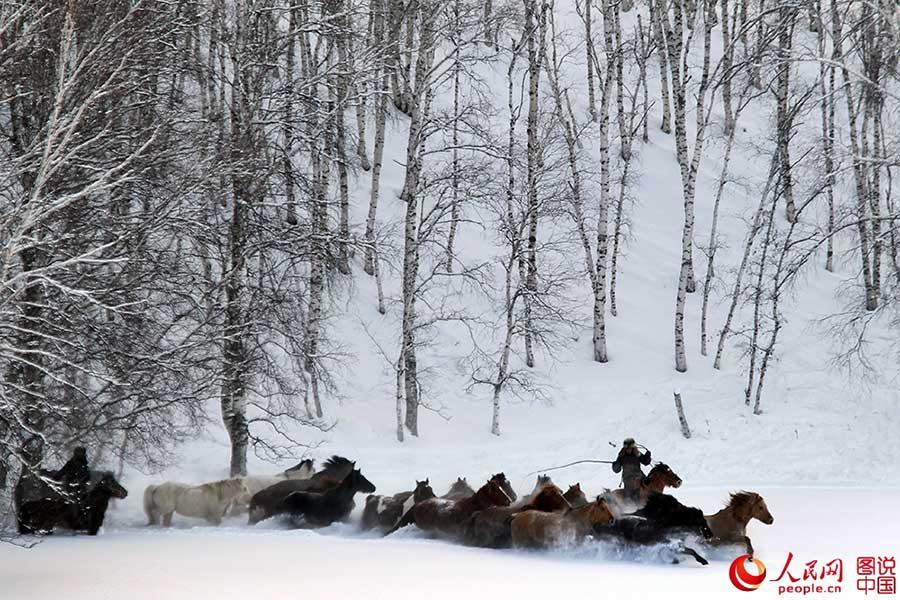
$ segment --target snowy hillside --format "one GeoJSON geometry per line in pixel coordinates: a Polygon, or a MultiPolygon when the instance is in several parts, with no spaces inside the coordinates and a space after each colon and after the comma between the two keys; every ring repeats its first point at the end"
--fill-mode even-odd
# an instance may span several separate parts
{"type": "MultiPolygon", "coordinates": [[[[720,0],[709,13],[706,3],[594,3],[589,51],[581,0],[494,2],[301,2],[292,9],[275,0],[197,1],[197,25],[172,19],[173,41],[171,83],[156,83],[150,116],[172,126],[113,135],[102,156],[149,135],[146,145],[100,176],[102,159],[66,147],[69,124],[51,110],[26,153],[3,141],[17,161],[0,175],[19,182],[43,172],[53,193],[37,189],[4,220],[0,312],[0,392],[0,458],[13,476],[29,458],[44,468],[59,468],[75,446],[88,445],[93,468],[114,470],[129,494],[111,506],[100,538],[56,535],[28,551],[0,543],[0,598],[245,598],[454,597],[471,585],[474,598],[513,597],[719,598],[734,592],[725,572],[739,548],[708,549],[712,566],[670,565],[670,545],[633,549],[594,544],[542,553],[485,551],[430,540],[412,527],[385,541],[343,523],[317,531],[290,531],[274,520],[250,528],[244,516],[228,516],[220,528],[176,514],[173,530],[146,527],[142,493],[147,485],[169,480],[195,484],[246,474],[274,474],[305,458],[349,457],[384,495],[406,490],[425,477],[440,495],[460,476],[475,486],[502,470],[520,495],[530,491],[537,473],[548,472],[561,487],[579,481],[591,498],[621,483],[608,464],[571,462],[614,459],[625,437],[633,437],[682,478],[676,497],[710,515],[737,489],[761,492],[776,519],[750,525],[756,553],[776,575],[789,551],[804,559],[896,553],[900,491],[900,347],[897,343],[898,254],[894,238],[899,111],[896,56],[873,82],[867,45],[842,30],[821,2],[817,32],[812,9],[720,0]],[[685,287],[685,249],[690,251],[696,288],[683,299],[684,372],[679,372],[677,301],[685,287]],[[31,228],[45,230],[49,266],[30,269],[31,228]],[[372,203],[380,115],[386,118],[377,212],[372,203]],[[87,179],[78,193],[53,178],[56,171],[87,179]],[[685,122],[676,125],[678,76],[684,81],[685,122]],[[141,162],[158,135],[174,148],[141,162]],[[598,306],[609,361],[598,362],[598,306]],[[122,192],[128,200],[122,215],[113,200],[80,201],[122,192]],[[684,231],[688,187],[694,221],[690,239],[684,231]],[[673,395],[681,395],[689,437],[681,428],[673,395]],[[142,209],[130,204],[146,188],[155,190],[142,209]],[[663,100],[671,105],[671,131],[663,131],[663,100]],[[365,161],[352,149],[363,128],[365,161]],[[534,344],[534,366],[527,366],[526,339],[534,344]],[[725,324],[720,369],[713,362],[725,324]],[[715,258],[704,303],[708,255],[715,258]],[[707,353],[700,349],[704,309],[707,353]],[[389,88],[398,73],[403,97],[389,88]]],[[[877,21],[886,58],[900,47],[897,14],[870,15],[861,2],[840,0],[832,9],[855,26],[877,21]]],[[[31,82],[92,108],[92,120],[106,122],[106,87],[70,95],[52,82],[31,82]]],[[[0,108],[0,133],[22,113],[10,95],[0,108]]],[[[79,39],[77,14],[51,33],[79,39]]],[[[0,190],[0,211],[15,196],[34,182],[0,190]]],[[[107,59],[129,47],[98,38],[107,59]]],[[[156,48],[168,21],[136,46],[156,48]]],[[[60,82],[84,83],[60,61],[60,82]]],[[[168,74],[166,62],[154,54],[148,70],[168,74]]],[[[0,7],[0,31],[18,18],[0,7]]]]}

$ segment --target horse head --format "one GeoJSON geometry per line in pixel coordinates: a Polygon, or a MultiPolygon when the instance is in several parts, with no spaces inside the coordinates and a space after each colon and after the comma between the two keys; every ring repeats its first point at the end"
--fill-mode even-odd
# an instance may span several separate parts
{"type": "Polygon", "coordinates": [[[111,471],[103,474],[95,489],[103,489],[113,497],[119,499],[123,499],[127,497],[128,493],[126,489],[117,481],[111,471]]]}
{"type": "Polygon", "coordinates": [[[509,506],[513,500],[500,484],[492,478],[476,492],[474,497],[485,507],[496,506],[509,506]]]}
{"type": "Polygon", "coordinates": [[[670,467],[664,463],[657,463],[648,474],[646,480],[646,486],[656,491],[661,491],[666,487],[678,488],[682,483],[682,479],[672,471],[670,467]]]}
{"type": "Polygon", "coordinates": [[[436,496],[429,483],[428,477],[423,481],[416,481],[416,486],[413,493],[413,499],[415,503],[417,503],[431,498],[435,498],[436,496]]]}
{"type": "Polygon", "coordinates": [[[571,505],[564,496],[560,488],[552,484],[543,487],[539,492],[538,492],[527,506],[531,509],[539,510],[545,512],[551,512],[571,508],[571,505]]]}
{"type": "Polygon", "coordinates": [[[543,488],[554,484],[550,476],[545,474],[541,474],[537,476],[535,485],[532,491],[532,494],[536,494],[543,488]]]}
{"type": "Polygon", "coordinates": [[[513,503],[517,498],[517,496],[510,483],[503,472],[499,473],[495,474],[491,477],[491,481],[492,481],[498,484],[510,499],[513,503]]]}
{"type": "Polygon", "coordinates": [[[357,492],[370,493],[375,492],[376,488],[361,472],[360,470],[354,468],[346,478],[347,485],[349,486],[357,492]]]}
{"type": "Polygon", "coordinates": [[[587,498],[581,488],[580,483],[575,484],[570,486],[564,495],[565,498],[573,507],[582,506],[587,503],[587,498]]]}
{"type": "Polygon", "coordinates": [[[601,496],[597,496],[594,502],[589,503],[585,506],[588,526],[592,527],[608,525],[614,521],[614,517],[610,508],[605,498],[601,496]]]}
{"type": "Polygon", "coordinates": [[[765,524],[771,524],[775,521],[764,500],[758,493],[742,491],[731,495],[729,506],[733,507],[736,516],[741,522],[745,523],[754,517],[765,524]]]}
{"type": "Polygon", "coordinates": [[[284,473],[287,478],[292,479],[304,479],[310,477],[314,472],[314,459],[305,459],[296,465],[285,470],[284,473]]]}

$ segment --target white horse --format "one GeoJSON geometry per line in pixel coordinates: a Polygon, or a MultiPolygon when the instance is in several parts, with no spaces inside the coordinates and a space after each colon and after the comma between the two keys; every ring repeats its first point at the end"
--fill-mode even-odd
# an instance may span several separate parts
{"type": "Polygon", "coordinates": [[[169,481],[159,485],[150,485],[145,489],[143,502],[149,525],[157,524],[161,516],[165,527],[171,526],[172,515],[176,512],[184,516],[202,518],[215,525],[220,524],[229,506],[239,499],[249,497],[249,492],[242,478],[234,478],[193,486],[169,481]]]}
{"type": "Polygon", "coordinates": [[[295,466],[275,475],[264,476],[260,475],[252,475],[240,477],[247,489],[247,495],[236,498],[233,503],[230,511],[232,515],[242,513],[248,509],[252,496],[261,491],[284,480],[302,480],[311,478],[314,473],[314,463],[312,459],[306,459],[295,466]]]}

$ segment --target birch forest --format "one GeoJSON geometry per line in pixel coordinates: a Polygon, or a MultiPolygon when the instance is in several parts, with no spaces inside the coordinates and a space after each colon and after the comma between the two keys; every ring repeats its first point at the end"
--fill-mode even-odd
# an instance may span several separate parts
{"type": "Polygon", "coordinates": [[[40,467],[46,458],[77,442],[122,464],[163,465],[170,451],[208,425],[228,432],[230,475],[246,474],[248,453],[279,457],[327,432],[360,363],[371,363],[389,379],[391,392],[372,399],[372,410],[390,414],[398,443],[431,433],[419,425],[422,411],[441,411],[441,391],[431,384],[434,350],[450,331],[465,348],[456,368],[465,373],[465,392],[490,407],[484,427],[500,437],[505,404],[547,395],[536,373],[551,366],[559,350],[584,338],[578,354],[601,371],[622,358],[615,321],[636,306],[624,282],[640,275],[627,267],[630,247],[655,237],[635,216],[636,205],[668,211],[679,230],[678,263],[655,290],[669,323],[654,334],[670,348],[673,378],[701,368],[736,370],[746,383],[743,398],[750,419],[765,413],[768,377],[777,363],[788,310],[796,293],[818,277],[841,277],[841,307],[827,322],[840,340],[838,361],[865,371],[872,334],[896,338],[900,321],[900,196],[892,179],[900,174],[900,7],[889,0],[0,0],[0,486],[40,467]],[[661,167],[651,149],[678,170],[677,184],[649,191],[641,185],[661,167]],[[376,349],[368,357],[351,350],[360,339],[376,349]]]}

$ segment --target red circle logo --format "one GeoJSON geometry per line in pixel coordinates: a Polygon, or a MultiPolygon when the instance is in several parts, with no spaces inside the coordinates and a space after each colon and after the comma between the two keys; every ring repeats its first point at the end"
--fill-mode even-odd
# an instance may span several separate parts
{"type": "Polygon", "coordinates": [[[731,563],[729,571],[729,576],[732,583],[738,590],[747,592],[756,590],[765,579],[766,571],[765,565],[760,560],[753,558],[748,554],[744,554],[739,556],[731,563]],[[748,572],[746,565],[748,561],[753,563],[757,572],[755,574],[748,572]]]}

